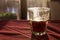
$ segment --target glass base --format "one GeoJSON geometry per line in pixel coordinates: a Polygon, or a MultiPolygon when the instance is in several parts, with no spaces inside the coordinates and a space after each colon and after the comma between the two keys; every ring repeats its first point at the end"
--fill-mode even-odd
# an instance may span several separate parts
{"type": "Polygon", "coordinates": [[[38,36],[42,36],[46,34],[46,32],[41,32],[43,33],[37,32],[33,32],[34,35],[38,36]]]}

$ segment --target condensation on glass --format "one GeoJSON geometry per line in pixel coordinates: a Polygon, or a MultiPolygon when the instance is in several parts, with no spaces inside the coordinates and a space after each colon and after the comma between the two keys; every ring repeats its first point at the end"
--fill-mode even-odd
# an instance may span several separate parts
{"type": "Polygon", "coordinates": [[[40,35],[41,36],[46,34],[46,30],[47,26],[46,26],[48,23],[50,11],[50,8],[49,8],[47,3],[50,1],[47,0],[27,0],[27,20],[30,20],[30,22],[32,26],[32,31],[33,29],[32,34],[36,35],[40,35]],[[45,24],[44,25],[44,23],[45,23],[45,24]]]}
{"type": "MultiPolygon", "coordinates": [[[[31,11],[33,10],[29,11],[29,8],[39,8],[44,7],[48,7],[49,5],[50,0],[27,0],[27,21],[29,18],[29,14],[34,13],[31,11]],[[30,12],[31,13],[29,13],[29,12],[30,12]]],[[[31,17],[32,17],[32,16],[31,15],[31,17]]]]}

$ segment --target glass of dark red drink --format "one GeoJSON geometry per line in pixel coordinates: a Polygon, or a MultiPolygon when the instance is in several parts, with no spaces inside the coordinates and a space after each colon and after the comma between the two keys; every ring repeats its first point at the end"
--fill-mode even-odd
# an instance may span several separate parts
{"type": "Polygon", "coordinates": [[[35,35],[41,35],[41,36],[46,34],[46,30],[48,22],[49,16],[49,11],[50,9],[46,7],[33,7],[28,9],[29,11],[29,19],[32,26],[32,33],[35,35]]]}
{"type": "Polygon", "coordinates": [[[32,21],[32,25],[33,31],[32,29],[33,33],[33,34],[37,35],[41,35],[41,36],[46,34],[47,23],[49,22],[45,21],[41,21],[37,22],[38,21],[32,21]]]}

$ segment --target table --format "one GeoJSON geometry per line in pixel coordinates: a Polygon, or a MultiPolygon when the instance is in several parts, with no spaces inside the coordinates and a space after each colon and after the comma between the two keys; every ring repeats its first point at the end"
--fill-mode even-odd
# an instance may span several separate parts
{"type": "MultiPolygon", "coordinates": [[[[0,20],[0,40],[31,40],[31,36],[32,34],[31,30],[31,26],[29,22],[30,21],[24,20],[18,20],[20,21],[14,20],[0,20]]],[[[44,36],[46,37],[45,40],[60,40],[60,20],[58,21],[49,21],[49,23],[47,29],[47,34],[44,36]]],[[[43,37],[38,37],[39,40],[43,40],[43,37]]],[[[34,36],[34,40],[37,40],[35,38],[34,36]]]]}

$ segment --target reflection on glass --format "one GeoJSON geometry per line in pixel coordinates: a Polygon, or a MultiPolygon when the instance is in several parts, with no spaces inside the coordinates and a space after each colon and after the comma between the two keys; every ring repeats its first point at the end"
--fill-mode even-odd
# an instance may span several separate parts
{"type": "Polygon", "coordinates": [[[41,36],[46,34],[46,30],[49,18],[49,16],[50,8],[46,7],[48,6],[47,2],[48,4],[48,0],[27,0],[27,10],[28,8],[27,13],[27,20],[30,20],[30,22],[32,26],[31,30],[32,28],[32,34],[40,36],[39,35],[41,36]]]}
{"type": "Polygon", "coordinates": [[[35,35],[40,35],[41,36],[46,34],[46,30],[49,18],[49,14],[50,8],[44,7],[30,7],[32,8],[28,8],[29,16],[28,21],[29,19],[31,21],[32,29],[33,27],[32,31],[34,32],[31,32],[35,35]]]}
{"type": "Polygon", "coordinates": [[[0,6],[0,18],[1,20],[12,19],[17,19],[17,15],[19,12],[18,13],[19,7],[19,0],[0,0],[0,4],[3,4],[1,5],[0,6]]]}

